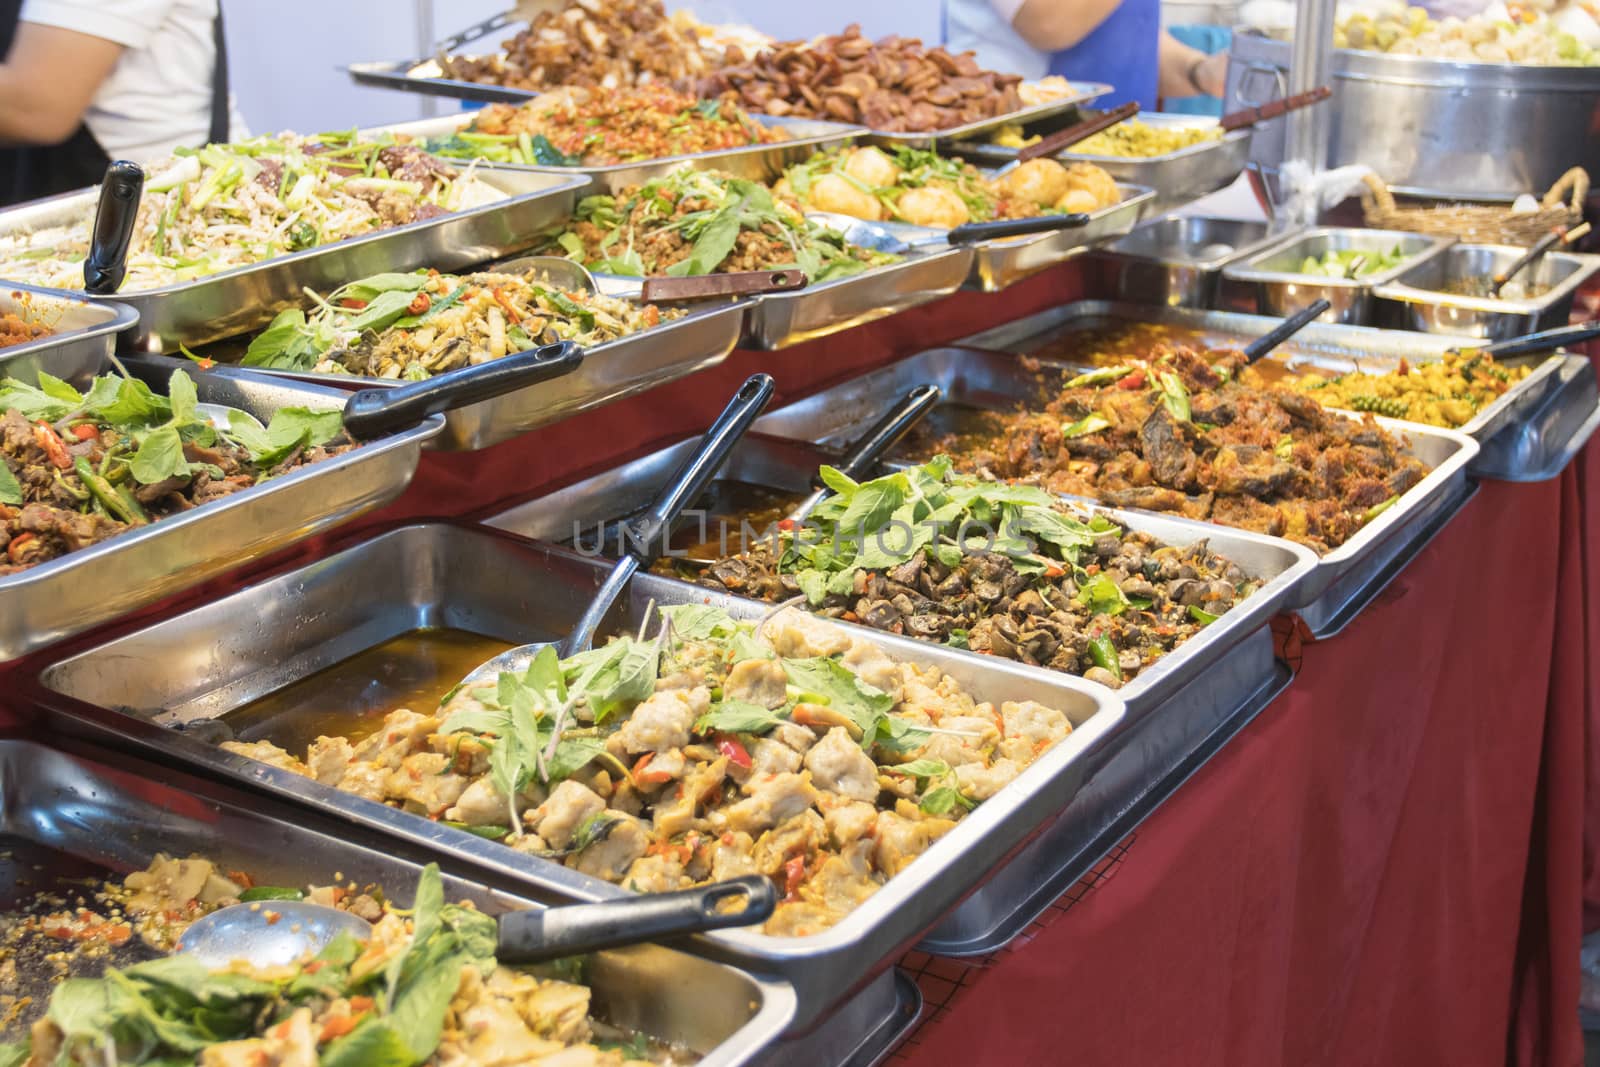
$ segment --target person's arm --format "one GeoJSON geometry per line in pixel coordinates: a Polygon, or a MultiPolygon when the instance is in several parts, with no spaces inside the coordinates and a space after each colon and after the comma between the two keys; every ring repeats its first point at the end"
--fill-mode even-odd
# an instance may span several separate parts
{"type": "Polygon", "coordinates": [[[1034,48],[1047,52],[1055,52],[1075,46],[1090,34],[1114,12],[1121,0],[1024,0],[1011,20],[1013,29],[1034,48]]]}
{"type": "Polygon", "coordinates": [[[0,143],[49,145],[65,141],[79,126],[97,91],[112,71],[122,53],[124,46],[103,38],[70,30],[20,21],[7,61],[0,63],[0,143]]]}
{"type": "Polygon", "coordinates": [[[1177,98],[1204,95],[1219,97],[1224,95],[1228,63],[1228,56],[1226,52],[1209,55],[1179,41],[1166,31],[1162,31],[1159,47],[1158,93],[1163,98],[1177,98]]]}

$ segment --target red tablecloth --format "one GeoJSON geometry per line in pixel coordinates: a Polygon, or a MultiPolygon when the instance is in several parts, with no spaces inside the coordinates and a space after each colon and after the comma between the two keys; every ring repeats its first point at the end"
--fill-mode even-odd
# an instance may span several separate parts
{"type": "MultiPolygon", "coordinates": [[[[1297,650],[1301,670],[1292,688],[1138,831],[1099,873],[1097,888],[1078,887],[1024,943],[985,965],[913,958],[939,1011],[901,1055],[922,1064],[965,1063],[1403,1064],[1520,1062],[1577,1063],[1577,958],[1584,889],[1600,922],[1600,825],[1584,827],[1583,808],[1600,811],[1600,764],[1588,726],[1600,712],[1600,683],[1587,666],[1600,634],[1590,532],[1600,530],[1600,444],[1560,480],[1533,486],[1490,485],[1387,592],[1340,637],[1297,650]]],[[[703,427],[746,373],[769,369],[787,400],[895,357],[1085,295],[1076,265],[1068,265],[995,296],[967,294],[782,353],[743,353],[694,378],[474,455],[428,455],[411,490],[395,505],[345,530],[253,566],[253,572],[310,558],[383,522],[497,508],[703,427]]],[[[0,716],[28,714],[11,696],[15,681],[64,649],[0,671],[0,716]]],[[[241,582],[239,574],[145,612],[146,618],[212,598],[241,582]]]]}
{"type": "MultiPolygon", "coordinates": [[[[1586,730],[1582,583],[1572,577],[1582,533],[1577,471],[1531,487],[1491,483],[1387,591],[1339,637],[1304,647],[1293,686],[1146,823],[1096,883],[1023,943],[976,967],[912,957],[931,1000],[945,1002],[899,1056],[914,1064],[1072,1062],[1087,1064],[1492,1064],[1504,1062],[1577,1064],[1582,1052],[1575,1014],[1586,730]]],[[[1588,451],[1589,468],[1600,462],[1599,444],[1588,451]]]]}

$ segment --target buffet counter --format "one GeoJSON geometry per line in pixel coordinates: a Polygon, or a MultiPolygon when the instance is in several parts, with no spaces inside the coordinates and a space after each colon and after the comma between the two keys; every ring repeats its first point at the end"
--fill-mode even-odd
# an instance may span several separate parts
{"type": "MultiPolygon", "coordinates": [[[[1284,621],[1279,651],[1297,672],[1295,683],[1008,950],[965,962],[907,955],[929,1007],[897,1058],[919,1064],[1077,1061],[1230,1064],[1405,1062],[1495,1063],[1510,1048],[1518,1062],[1575,1062],[1581,1043],[1577,1022],[1579,911],[1587,877],[1600,901],[1600,881],[1580,846],[1600,685],[1586,666],[1600,639],[1600,568],[1590,567],[1591,532],[1600,528],[1600,445],[1592,444],[1559,479],[1523,485],[1489,482],[1370,608],[1334,639],[1311,643],[1284,621]]],[[[1098,293],[1083,267],[1069,262],[995,295],[965,292],[833,338],[808,342],[776,354],[739,351],[718,367],[477,453],[430,452],[399,501],[348,526],[48,652],[52,662],[157,616],[210,601],[272,568],[310,561],[403,519],[489,515],[706,427],[731,389],[756,369],[776,375],[783,403],[927,347],[1098,293]]],[[[36,656],[0,669],[0,708],[14,721],[46,657],[36,656]]]]}

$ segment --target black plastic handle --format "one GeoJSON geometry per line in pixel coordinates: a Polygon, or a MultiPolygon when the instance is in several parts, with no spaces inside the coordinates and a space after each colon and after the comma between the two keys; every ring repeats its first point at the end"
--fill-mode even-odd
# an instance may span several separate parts
{"type": "Polygon", "coordinates": [[[1551,230],[1540,238],[1520,255],[1504,270],[1493,276],[1490,292],[1491,297],[1498,297],[1501,290],[1510,280],[1548,251],[1566,235],[1565,227],[1558,227],[1551,230]]]}
{"type": "MultiPolygon", "coordinates": [[[[942,396],[942,388],[930,383],[917,386],[911,390],[858,439],[852,445],[836,465],[837,469],[854,480],[859,480],[925,416],[936,406],[942,396]]],[[[814,488],[824,487],[820,477],[815,477],[812,482],[814,488]]]]}
{"type": "Polygon", "coordinates": [[[527,964],[572,956],[635,943],[763,922],[774,912],[778,897],[772,882],[762,875],[751,875],[677,892],[646,895],[631,899],[510,912],[500,917],[496,959],[505,964],[527,964]],[[724,912],[718,905],[743,897],[744,908],[724,912]]]}
{"type": "Polygon", "coordinates": [[[103,295],[115,293],[124,280],[128,255],[142,194],[144,171],[138,164],[120,159],[109,164],[102,182],[92,231],[90,248],[83,267],[85,290],[90,294],[103,295]]]}
{"type": "Polygon", "coordinates": [[[1278,326],[1245,346],[1243,350],[1249,364],[1259,361],[1319,317],[1332,306],[1327,298],[1319,298],[1308,306],[1286,319],[1278,326]]]}
{"type": "Polygon", "coordinates": [[[484,401],[525,387],[558,378],[576,370],[582,363],[585,351],[573,341],[562,341],[445,373],[434,378],[388,388],[367,388],[350,395],[343,410],[344,429],[355,439],[369,439],[408,428],[437,413],[484,401]]]}
{"type": "Polygon", "coordinates": [[[683,510],[701,494],[743,436],[772,398],[776,384],[771,376],[761,373],[748,378],[703,437],[699,446],[671,477],[646,512],[625,525],[624,546],[627,552],[643,566],[648,566],[664,546],[666,536],[683,510]]]}
{"type": "Polygon", "coordinates": [[[1484,345],[1475,351],[1495,356],[1505,356],[1552,350],[1568,344],[1580,343],[1600,336],[1600,320],[1555,328],[1484,345]]]}
{"type": "Polygon", "coordinates": [[[948,232],[947,239],[950,244],[969,244],[984,240],[998,239],[1084,227],[1091,219],[1090,215],[1083,213],[1049,214],[1028,218],[990,221],[964,224],[953,228],[948,232]]]}

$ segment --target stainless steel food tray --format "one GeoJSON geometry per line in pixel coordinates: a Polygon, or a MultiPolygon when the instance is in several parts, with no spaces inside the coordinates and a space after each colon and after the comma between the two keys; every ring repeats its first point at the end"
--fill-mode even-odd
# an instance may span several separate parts
{"type": "MultiPolygon", "coordinates": [[[[1252,129],[1246,128],[1226,132],[1220,140],[1205,142],[1162,155],[1146,157],[1104,156],[1068,150],[1056,154],[1055,158],[1068,162],[1089,162],[1101,167],[1117,180],[1155,189],[1157,209],[1169,209],[1224,188],[1239,176],[1248,160],[1252,129]]],[[[1015,160],[1019,150],[983,142],[966,142],[952,147],[961,155],[997,166],[1015,160]]],[[[1135,121],[1154,127],[1216,127],[1215,119],[1173,113],[1141,112],[1135,121]]]]}
{"type": "Polygon", "coordinates": [[[1435,257],[1404,270],[1396,279],[1374,288],[1379,322],[1397,328],[1501,340],[1567,324],[1577,291],[1600,269],[1600,256],[1549,251],[1520,273],[1517,279],[1550,286],[1544,293],[1519,299],[1490,298],[1456,295],[1441,291],[1442,286],[1463,278],[1489,279],[1512,264],[1526,249],[1505,245],[1457,244],[1435,257]]]}
{"type": "Polygon", "coordinates": [[[1329,299],[1331,306],[1319,321],[1355,325],[1370,325],[1374,310],[1374,289],[1436,256],[1454,243],[1454,239],[1394,230],[1325,227],[1299,231],[1263,251],[1225,266],[1224,278],[1253,287],[1259,313],[1285,318],[1321,298],[1329,299]],[[1326,278],[1298,273],[1303,258],[1352,249],[1383,253],[1397,246],[1407,257],[1394,267],[1354,279],[1326,278]]]}
{"type": "MultiPolygon", "coordinates": [[[[1280,540],[1154,514],[1100,508],[1110,518],[1172,544],[1185,545],[1201,540],[1266,582],[1258,592],[1117,691],[1127,706],[1126,726],[1099,758],[1111,762],[1116,789],[1099,800],[1074,799],[1048,828],[1022,848],[924,938],[923,948],[943,954],[980,954],[1003,946],[1187,776],[1172,777],[1221,727],[1252,707],[1256,711],[1281,688],[1268,624],[1317,562],[1309,551],[1280,540]],[[1041,886],[1056,886],[1055,892],[1043,896],[1041,886]]],[[[487,524],[538,539],[575,542],[588,551],[604,542],[603,529],[644,505],[694,443],[690,440],[514,507],[486,520],[487,524]]],[[[824,433],[836,417],[854,428],[873,422],[884,407],[913,383],[937,382],[959,403],[966,388],[983,389],[982,370],[932,352],[860,380],[849,398],[834,393],[827,411],[806,401],[775,414],[779,428],[787,412],[796,423],[824,433]]],[[[758,435],[747,437],[720,474],[725,479],[804,494],[818,465],[836,457],[805,442],[803,429],[796,440],[758,435]]],[[[689,510],[684,519],[690,530],[707,520],[704,512],[689,510]]],[[[1100,771],[1096,770],[1083,793],[1099,796],[1100,771]]],[[[994,658],[957,652],[990,663],[994,658]]]]}
{"type": "MultiPolygon", "coordinates": [[[[478,168],[477,177],[507,196],[492,203],[294,253],[186,282],[150,289],[121,291],[108,297],[84,296],[90,301],[119,303],[134,308],[141,319],[124,344],[157,352],[175,352],[180,344],[194,346],[238,334],[266,324],[278,311],[301,302],[304,288],[325,292],[353,279],[383,272],[429,267],[449,271],[531,247],[540,233],[569,215],[587,181],[583,176],[478,168]]],[[[0,212],[0,234],[6,235],[49,227],[91,223],[98,195],[92,188],[0,212]]]]}
{"type": "Polygon", "coordinates": [[[1093,257],[1108,270],[1112,295],[1119,300],[1164,306],[1210,308],[1222,304],[1222,270],[1227,264],[1269,246],[1282,238],[1269,234],[1267,223],[1206,216],[1169,215],[1143,222],[1127,235],[1097,251],[1093,257]]]}
{"type": "MultiPolygon", "coordinates": [[[[687,316],[588,349],[580,366],[567,375],[488,400],[446,411],[443,431],[429,446],[441,450],[473,450],[486,448],[532,430],[673,381],[721,362],[733,350],[743,333],[747,310],[743,305],[729,304],[691,310],[687,316]]],[[[240,372],[304,381],[340,389],[391,388],[406,384],[396,380],[352,375],[241,367],[240,372]]],[[[242,346],[229,343],[206,353],[226,362],[242,357],[242,346]],[[216,350],[232,349],[226,356],[216,350]]]]}
{"type": "MultiPolygon", "coordinates": [[[[29,899],[41,884],[82,877],[92,868],[111,878],[149,865],[159,852],[178,857],[202,854],[226,870],[244,870],[262,884],[297,886],[354,882],[381,885],[391,901],[410,902],[425,857],[417,849],[398,853],[393,843],[368,834],[352,834],[347,824],[299,810],[70,738],[0,739],[0,884],[7,889],[0,903],[8,912],[29,899]]],[[[594,954],[585,960],[585,978],[608,1021],[686,1046],[705,1055],[700,1064],[736,1065],[758,1062],[793,1014],[794,996],[787,986],[664,947],[644,945],[594,954]]],[[[490,915],[539,905],[481,882],[461,867],[443,873],[446,899],[469,900],[490,915]]],[[[82,892],[82,885],[57,882],[62,890],[82,892]]],[[[156,954],[140,945],[146,959],[156,954]]]]}
{"type": "MultiPolygon", "coordinates": [[[[12,659],[118,617],[315,534],[398,497],[414,474],[423,445],[442,430],[443,419],[435,416],[412,429],[396,433],[217,500],[0,579],[0,662],[12,659]]],[[[200,402],[240,408],[266,423],[280,407],[339,408],[346,394],[301,384],[273,382],[221,367],[208,373],[192,373],[200,402]]],[[[169,374],[183,361],[125,358],[128,369],[164,395],[169,374]]],[[[83,369],[68,381],[82,388],[100,367],[83,369]]],[[[16,374],[19,380],[36,382],[36,374],[16,374]]]]}
{"type": "MultiPolygon", "coordinates": [[[[598,166],[526,165],[482,160],[479,166],[501,170],[615,176],[624,184],[640,184],[689,161],[751,180],[768,182],[780,176],[785,168],[803,161],[815,152],[846,144],[865,132],[863,127],[839,122],[752,114],[751,118],[763,126],[785,132],[789,139],[772,144],[752,145],[598,166]]],[[[419,138],[445,137],[458,132],[472,122],[474,113],[462,112],[367,130],[419,138]]],[[[449,158],[449,162],[464,166],[468,160],[449,158]]]]}
{"type": "Polygon", "coordinates": [[[0,316],[10,312],[29,322],[50,325],[55,332],[44,338],[0,348],[0,376],[35,378],[40,369],[65,379],[97,373],[115,349],[118,334],[137,325],[138,313],[124,304],[112,302],[90,302],[74,294],[17,283],[0,283],[0,316]]]}
{"type": "MultiPolygon", "coordinates": [[[[970,246],[972,258],[967,287],[989,292],[999,291],[1037,272],[1088,251],[1098,243],[1127,234],[1151,208],[1155,194],[1147,188],[1119,183],[1122,201],[1091,213],[1089,224],[1078,228],[1011,238],[985,240],[970,246]]],[[[874,233],[904,242],[940,237],[949,231],[897,222],[863,223],[859,230],[852,229],[849,233],[874,233]]],[[[872,248],[869,238],[857,242],[872,248]]]]}
{"type": "MultiPolygon", "coordinates": [[[[1574,365],[1588,363],[1584,357],[1568,355],[1529,355],[1503,359],[1506,364],[1533,367],[1531,374],[1457,430],[1478,442],[1482,449],[1467,471],[1475,477],[1521,481],[1540,480],[1539,473],[1566,449],[1582,446],[1574,436],[1593,405],[1579,383],[1573,383],[1574,365]],[[1535,412],[1549,408],[1542,431],[1534,422],[1535,412]]],[[[1207,347],[1232,347],[1271,331],[1279,320],[1247,314],[1158,307],[1085,300],[963,338],[956,344],[1036,356],[1042,346],[1052,346],[1048,359],[1077,366],[1087,365],[1059,349],[1076,334],[1120,323],[1158,323],[1198,331],[1207,347]]],[[[1402,360],[1418,363],[1439,358],[1448,348],[1472,346],[1475,339],[1313,322],[1269,358],[1286,363],[1292,369],[1314,366],[1343,373],[1356,370],[1377,374],[1393,371],[1402,360]]]]}
{"type": "MultiPolygon", "coordinates": [[[[452,627],[525,643],[564,634],[586,605],[608,564],[478,527],[426,524],[403,527],[63,661],[45,672],[42,702],[57,715],[101,724],[140,748],[287,798],[478,867],[549,897],[592,900],[624,896],[627,891],[566,867],[213,747],[167,726],[213,718],[394,636],[426,627],[452,627]]],[[[1095,684],[996,662],[983,662],[929,645],[874,632],[872,639],[894,657],[936,664],[983,700],[1031,699],[1056,705],[1077,729],[836,926],[818,935],[790,939],[743,931],[721,931],[698,942],[708,952],[790,980],[800,1000],[792,1031],[805,1031],[829,1008],[881,971],[1077,793],[1087,757],[1121,724],[1124,708],[1115,694],[1095,684]]],[[[652,576],[638,576],[613,618],[620,629],[636,630],[648,603],[716,602],[742,618],[760,616],[768,608],[652,576]]]]}
{"type": "MultiPolygon", "coordinates": [[[[1315,637],[1324,637],[1336,632],[1382,589],[1398,570],[1390,565],[1409,560],[1444,522],[1464,504],[1471,493],[1466,468],[1479,451],[1477,442],[1458,432],[1381,419],[1380,423],[1409,441],[1408,451],[1432,468],[1428,475],[1352,539],[1323,557],[1297,583],[1284,606],[1297,609],[1315,637]]],[[[944,400],[977,407],[1012,408],[1037,396],[1037,380],[1013,360],[963,349],[938,349],[877,372],[848,381],[768,415],[757,423],[759,430],[804,440],[825,441],[871,421],[862,410],[879,411],[908,388],[908,382],[949,381],[944,400]],[[944,360],[954,361],[956,367],[938,378],[933,370],[944,360]],[[973,371],[969,381],[967,369],[982,364],[984,371],[973,371]]],[[[1232,528],[1202,522],[1207,531],[1232,528]]],[[[1213,546],[1222,544],[1212,535],[1213,546]]]]}
{"type": "Polygon", "coordinates": [[[1517,427],[1482,443],[1480,454],[1470,471],[1479,477],[1518,482],[1542,481],[1559,475],[1600,427],[1600,399],[1593,362],[1583,356],[1552,357],[1551,364],[1559,364],[1548,392],[1535,408],[1519,415],[1517,427]]]}

